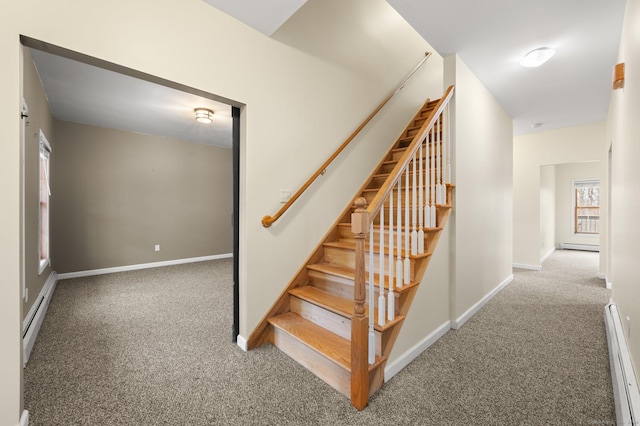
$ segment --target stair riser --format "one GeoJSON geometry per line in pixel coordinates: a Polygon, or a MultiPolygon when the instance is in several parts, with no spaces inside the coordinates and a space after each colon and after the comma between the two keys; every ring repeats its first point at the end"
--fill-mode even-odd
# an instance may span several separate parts
{"type": "MultiPolygon", "coordinates": [[[[353,299],[354,295],[353,281],[342,278],[329,275],[315,271],[310,271],[309,276],[309,285],[330,293],[334,294],[347,299],[353,299]]],[[[394,289],[394,294],[396,313],[402,314],[406,314],[407,310],[405,306],[408,292],[407,291],[401,292],[400,289],[394,289]]],[[[379,295],[379,287],[375,286],[374,298],[377,302],[379,295]]],[[[366,293],[365,304],[368,304],[368,290],[366,293]]],[[[385,295],[387,295],[389,291],[385,291],[385,295]]]]}
{"type": "MultiPolygon", "coordinates": [[[[389,176],[384,176],[376,177],[372,179],[367,188],[371,188],[376,189],[382,187],[382,186],[386,181],[388,177],[389,176]]],[[[402,174],[402,176],[406,176],[405,175],[406,172],[402,174]]],[[[402,179],[403,184],[404,182],[404,177],[402,179]]],[[[424,178],[424,171],[423,173],[423,180],[424,178]]],[[[410,174],[411,178],[412,174],[410,174]]],[[[397,161],[397,158],[396,160],[393,161],[397,161]]]]}
{"type": "MultiPolygon", "coordinates": [[[[404,135],[402,136],[414,136],[419,132],[420,128],[422,125],[422,123],[419,124],[420,127],[416,128],[418,126],[412,126],[412,128],[408,129],[404,135]]],[[[435,134],[437,134],[439,135],[439,139],[437,140],[442,140],[442,132],[441,130],[435,134]]],[[[442,125],[442,121],[438,124],[441,126],[442,125]]]]}
{"type": "MultiPolygon", "coordinates": [[[[416,190],[416,201],[419,201],[419,193],[422,189],[423,196],[423,200],[427,201],[426,200],[430,192],[435,202],[435,184],[433,189],[425,185],[426,186],[420,187],[416,190]]],[[[413,201],[413,189],[407,190],[403,187],[400,192],[401,204],[401,209],[406,203],[406,196],[408,191],[409,199],[409,204],[411,205],[413,201]]],[[[365,190],[361,195],[367,202],[368,206],[376,196],[377,190],[365,190]]],[[[396,186],[390,193],[393,197],[394,205],[394,209],[398,208],[397,207],[397,201],[398,191],[396,186]]],[[[389,197],[385,201],[384,205],[388,208],[389,202],[389,197]]],[[[404,220],[404,216],[402,219],[404,220]]]]}
{"type": "MultiPolygon", "coordinates": [[[[446,209],[442,208],[436,207],[436,227],[442,227],[442,218],[446,213],[446,209]]],[[[389,227],[388,226],[389,222],[389,215],[390,211],[388,205],[385,205],[385,226],[389,227]]],[[[403,225],[402,231],[406,230],[404,219],[405,209],[401,208],[401,218],[403,225]]],[[[379,225],[380,221],[379,215],[376,215],[373,220],[373,225],[379,225]]],[[[394,223],[396,222],[397,214],[397,207],[394,206],[394,223]]],[[[423,230],[425,233],[425,235],[432,230],[432,228],[424,227],[423,230]]],[[[410,209],[410,222],[412,213],[410,209]]],[[[411,231],[414,229],[411,225],[411,231]]],[[[385,233],[385,239],[387,236],[385,233]]],[[[397,225],[395,228],[397,229],[397,225]]]]}
{"type": "Polygon", "coordinates": [[[347,299],[353,299],[354,295],[353,280],[345,278],[328,275],[318,271],[310,270],[308,274],[309,280],[308,284],[322,290],[347,299]]]}
{"type": "MultiPolygon", "coordinates": [[[[331,247],[325,247],[324,259],[326,262],[348,267],[353,267],[355,264],[355,253],[353,250],[349,250],[331,247]]],[[[380,254],[374,254],[374,271],[377,275],[380,270],[380,254]]],[[[388,275],[389,256],[384,254],[383,261],[385,269],[385,275],[388,275]]],[[[415,279],[413,272],[415,269],[415,259],[410,259],[411,271],[411,281],[415,279]]],[[[367,274],[369,270],[368,256],[369,255],[367,251],[365,254],[365,270],[367,274]]],[[[393,261],[395,269],[396,258],[394,255],[393,261]]]]}
{"type": "MultiPolygon", "coordinates": [[[[393,151],[389,159],[389,161],[399,161],[399,160],[403,155],[407,151],[404,150],[400,151],[393,151]]],[[[428,158],[430,158],[428,159],[435,158],[437,162],[438,160],[441,156],[435,155],[437,154],[431,155],[431,152],[427,153],[424,147],[423,148],[423,154],[422,156],[423,160],[428,158]]],[[[416,157],[418,159],[420,158],[417,154],[416,157]]],[[[440,149],[442,150],[442,144],[439,145],[441,145],[440,149]]],[[[437,144],[435,148],[437,151],[437,144]]],[[[424,161],[423,163],[423,168],[424,166],[424,161]]]]}
{"type": "MultiPolygon", "coordinates": [[[[341,229],[339,236],[340,240],[355,240],[354,234],[347,229],[341,229]]],[[[430,240],[434,238],[435,234],[438,230],[434,229],[428,230],[426,228],[424,232],[425,236],[425,248],[429,246],[430,240]]],[[[379,228],[374,228],[374,244],[378,244],[380,240],[379,228]]],[[[385,229],[383,233],[384,233],[386,244],[388,245],[389,238],[389,234],[388,229],[385,229]]],[[[404,250],[404,227],[402,230],[402,244],[401,249],[404,250]]],[[[396,245],[397,239],[397,234],[398,233],[394,232],[394,246],[396,245]]],[[[368,247],[369,239],[367,234],[365,241],[365,247],[368,247]]],[[[374,221],[374,224],[377,225],[377,221],[374,221]]],[[[428,253],[430,250],[424,250],[428,253]]]]}
{"type": "MultiPolygon", "coordinates": [[[[296,313],[306,319],[331,331],[348,340],[351,340],[351,319],[327,310],[305,300],[300,299],[296,297],[291,297],[291,311],[296,313]]],[[[374,330],[376,342],[376,354],[380,355],[382,351],[382,342],[383,338],[381,332],[374,330]]]]}
{"type": "Polygon", "coordinates": [[[273,334],[273,345],[275,346],[338,391],[348,398],[350,398],[350,372],[309,347],[287,333],[279,329],[274,327],[273,334]]]}

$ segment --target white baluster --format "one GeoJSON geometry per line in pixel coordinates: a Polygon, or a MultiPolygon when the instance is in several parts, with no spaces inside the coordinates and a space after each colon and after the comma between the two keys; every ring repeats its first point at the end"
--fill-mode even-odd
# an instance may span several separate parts
{"type": "Polygon", "coordinates": [[[384,205],[380,210],[379,219],[380,217],[379,232],[379,251],[380,249],[379,258],[379,287],[378,310],[378,324],[382,327],[385,323],[385,306],[386,306],[384,285],[385,277],[385,232],[384,228],[385,224],[384,205]]]}
{"type": "Polygon", "coordinates": [[[424,211],[424,203],[423,196],[424,192],[423,188],[424,184],[423,173],[423,156],[422,141],[419,148],[419,183],[418,187],[419,195],[418,208],[419,224],[419,228],[417,237],[418,241],[418,253],[423,254],[424,252],[424,225],[423,221],[424,211]]]}
{"type": "Polygon", "coordinates": [[[436,226],[435,224],[436,220],[436,205],[435,183],[436,179],[435,170],[435,145],[438,141],[437,131],[434,131],[434,137],[431,142],[431,176],[430,199],[430,218],[431,222],[430,225],[432,228],[436,226]]]}
{"type": "Polygon", "coordinates": [[[375,291],[374,276],[374,244],[373,223],[370,224],[369,239],[369,305],[369,319],[368,346],[368,360],[369,364],[375,364],[375,344],[374,321],[374,295],[375,291]]]}
{"type": "Polygon", "coordinates": [[[425,150],[426,154],[425,163],[425,189],[424,187],[425,195],[424,211],[425,219],[425,227],[431,227],[431,220],[430,197],[430,181],[431,183],[430,174],[430,156],[429,147],[430,149],[429,141],[433,139],[433,127],[426,139],[425,144],[425,150]]]}
{"type": "Polygon", "coordinates": [[[394,280],[395,276],[394,271],[394,223],[393,194],[392,190],[389,197],[389,251],[388,255],[389,263],[389,271],[388,273],[389,281],[388,285],[389,291],[387,295],[388,301],[387,318],[393,321],[395,308],[394,303],[394,280]]]}
{"type": "MultiPolygon", "coordinates": [[[[443,151],[441,159],[442,164],[442,168],[440,181],[441,185],[441,204],[446,205],[446,196],[445,173],[445,167],[446,163],[445,156],[446,140],[443,135],[442,144],[442,149],[443,151]]],[[[444,114],[442,114],[442,121],[440,125],[443,132],[444,132],[445,123],[444,120],[444,114]]]]}
{"type": "Polygon", "coordinates": [[[417,219],[417,189],[416,180],[417,176],[416,159],[416,154],[414,153],[412,161],[413,166],[412,181],[412,202],[411,206],[412,222],[413,229],[411,235],[411,254],[416,256],[418,249],[417,244],[418,246],[417,219]]]}
{"type": "Polygon", "coordinates": [[[403,268],[404,276],[404,283],[407,284],[410,282],[410,259],[409,261],[410,246],[409,242],[411,233],[409,219],[409,174],[410,170],[408,164],[405,171],[405,207],[404,205],[405,213],[405,256],[403,268]]]}
{"type": "Polygon", "coordinates": [[[438,142],[436,146],[436,204],[443,204],[442,199],[442,163],[441,148],[442,140],[441,133],[442,129],[440,123],[440,115],[435,124],[436,128],[436,132],[438,135],[438,142]]]}
{"type": "Polygon", "coordinates": [[[441,128],[442,136],[442,148],[441,146],[442,154],[442,172],[441,183],[444,184],[446,180],[446,152],[447,148],[446,143],[447,134],[446,136],[445,115],[444,109],[440,116],[442,120],[441,128]]]}
{"type": "MultiPolygon", "coordinates": [[[[451,147],[450,142],[451,144],[450,137],[450,119],[449,104],[447,104],[446,127],[447,125],[447,156],[448,154],[447,161],[447,170],[446,183],[451,183],[451,147]]],[[[448,199],[447,204],[451,203],[448,199]]]]}
{"type": "Polygon", "coordinates": [[[397,250],[396,273],[396,286],[401,288],[403,281],[403,266],[401,250],[402,236],[402,224],[401,219],[402,215],[401,196],[401,175],[398,180],[397,193],[397,250]]]}

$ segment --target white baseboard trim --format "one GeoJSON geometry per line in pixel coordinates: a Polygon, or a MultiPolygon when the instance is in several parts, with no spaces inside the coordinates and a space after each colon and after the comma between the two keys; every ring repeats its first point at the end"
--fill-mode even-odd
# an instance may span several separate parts
{"type": "Polygon", "coordinates": [[[527,264],[513,263],[512,266],[514,268],[524,269],[528,270],[541,271],[542,269],[542,265],[531,265],[527,264]]]}
{"type": "Polygon", "coordinates": [[[617,422],[618,425],[635,425],[640,424],[640,392],[635,377],[633,368],[619,314],[615,303],[609,303],[605,308],[604,314],[609,350],[609,354],[617,422]]]}
{"type": "Polygon", "coordinates": [[[561,249],[576,250],[592,251],[599,252],[600,250],[599,245],[581,244],[565,243],[561,243],[560,246],[561,249]]]}
{"type": "Polygon", "coordinates": [[[456,330],[460,328],[487,303],[498,293],[505,287],[514,280],[514,274],[511,274],[496,287],[459,317],[455,320],[451,320],[451,328],[456,330]]]}
{"type": "Polygon", "coordinates": [[[29,412],[26,410],[25,409],[22,413],[20,420],[19,426],[28,426],[29,422],[29,412]]]}
{"type": "Polygon", "coordinates": [[[552,247],[550,251],[545,254],[541,259],[541,264],[545,262],[553,253],[556,249],[555,247],[552,247]]]}
{"type": "Polygon", "coordinates": [[[242,336],[239,334],[238,333],[237,340],[237,346],[241,348],[244,352],[247,352],[247,339],[242,336]]]}
{"type": "Polygon", "coordinates": [[[46,281],[28,313],[23,322],[22,337],[23,335],[23,366],[26,366],[32,349],[48,308],[51,299],[55,290],[58,278],[56,272],[52,271],[46,281]]]}
{"type": "Polygon", "coordinates": [[[205,261],[234,257],[232,253],[223,254],[172,260],[141,264],[129,265],[123,266],[81,271],[76,272],[64,273],[58,275],[58,279],[65,279],[83,277],[99,275],[113,273],[145,269],[167,266],[205,261]]]}
{"type": "Polygon", "coordinates": [[[435,330],[411,348],[385,367],[384,376],[384,382],[388,381],[408,365],[423,352],[450,330],[450,322],[446,322],[440,326],[435,330]]]}
{"type": "Polygon", "coordinates": [[[605,280],[606,289],[610,290],[612,289],[612,285],[611,281],[609,281],[606,274],[602,273],[598,273],[597,278],[600,279],[605,280]]]}

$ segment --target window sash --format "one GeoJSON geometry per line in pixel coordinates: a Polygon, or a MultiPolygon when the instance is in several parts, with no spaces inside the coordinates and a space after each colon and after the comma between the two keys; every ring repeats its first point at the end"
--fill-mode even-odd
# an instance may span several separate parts
{"type": "Polygon", "coordinates": [[[50,198],[51,194],[50,173],[50,161],[51,147],[41,129],[39,135],[39,192],[39,221],[38,238],[39,266],[38,273],[41,274],[50,262],[50,198]]]}
{"type": "Polygon", "coordinates": [[[599,201],[600,193],[598,180],[586,180],[582,181],[573,181],[574,204],[573,206],[574,226],[574,234],[587,234],[596,235],[600,233],[599,224],[600,226],[600,210],[599,201]]]}

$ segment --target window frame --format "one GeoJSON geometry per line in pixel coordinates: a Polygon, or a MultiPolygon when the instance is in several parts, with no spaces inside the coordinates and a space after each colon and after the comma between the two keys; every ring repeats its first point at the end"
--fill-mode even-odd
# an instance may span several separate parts
{"type": "Polygon", "coordinates": [[[38,256],[39,260],[38,265],[38,275],[42,274],[46,268],[51,263],[50,254],[50,201],[51,195],[50,166],[52,149],[46,137],[41,129],[39,129],[38,169],[38,256]]]}
{"type": "Polygon", "coordinates": [[[592,237],[596,237],[600,235],[599,223],[600,215],[600,179],[594,178],[587,179],[578,179],[572,180],[571,188],[572,206],[572,234],[575,236],[592,237]],[[577,192],[578,186],[585,184],[597,184],[598,190],[598,206],[586,207],[578,207],[577,192]],[[585,209],[594,208],[598,208],[597,223],[597,232],[592,232],[578,231],[578,209],[585,209]]]}

